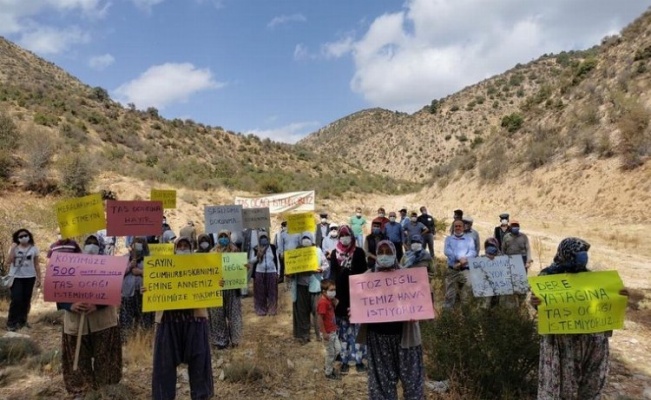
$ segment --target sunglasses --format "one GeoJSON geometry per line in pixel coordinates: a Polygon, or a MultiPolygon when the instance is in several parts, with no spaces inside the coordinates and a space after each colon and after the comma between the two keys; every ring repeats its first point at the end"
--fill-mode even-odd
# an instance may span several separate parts
{"type": "Polygon", "coordinates": [[[20,239],[23,238],[29,238],[29,236],[27,235],[21,235],[17,237],[20,239]]]}

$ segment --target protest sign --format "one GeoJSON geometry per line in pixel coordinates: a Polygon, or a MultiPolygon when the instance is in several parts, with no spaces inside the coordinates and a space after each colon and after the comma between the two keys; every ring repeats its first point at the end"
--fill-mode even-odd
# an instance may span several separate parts
{"type": "Polygon", "coordinates": [[[317,271],[320,265],[320,261],[318,257],[317,247],[311,246],[310,247],[306,247],[289,250],[286,250],[284,254],[285,266],[285,274],[289,275],[302,272],[317,271]]]}
{"type": "Polygon", "coordinates": [[[304,232],[315,232],[316,228],[316,224],[313,213],[308,212],[301,213],[291,214],[287,216],[287,228],[289,234],[300,234],[304,232]]]}
{"type": "Polygon", "coordinates": [[[150,201],[161,201],[163,208],[168,209],[172,209],[176,208],[176,201],[177,195],[176,190],[167,190],[151,189],[150,196],[150,201]]]}
{"type": "Polygon", "coordinates": [[[528,278],[533,292],[542,302],[538,307],[538,333],[543,334],[574,334],[603,332],[615,329],[621,329],[624,324],[627,297],[618,293],[624,286],[617,271],[602,271],[598,272],[587,272],[571,274],[563,274],[545,275],[528,278]]]}
{"type": "Polygon", "coordinates": [[[379,272],[354,275],[349,277],[351,302],[350,309],[350,323],[372,323],[431,319],[435,317],[430,290],[427,268],[417,267],[406,269],[400,269],[388,272],[379,272]]]}
{"type": "Polygon", "coordinates": [[[253,198],[235,197],[235,205],[241,205],[245,208],[258,208],[265,207],[269,208],[271,214],[275,214],[293,211],[314,211],[315,207],[315,191],[304,191],[300,192],[295,192],[283,193],[267,196],[253,198]]]}
{"type": "Polygon", "coordinates": [[[106,228],[106,222],[103,201],[100,194],[92,194],[87,196],[62,200],[55,204],[55,208],[59,227],[62,238],[69,238],[86,234],[93,233],[106,228]]]}
{"type": "Polygon", "coordinates": [[[268,206],[264,208],[254,208],[242,209],[243,225],[243,229],[259,229],[263,228],[266,229],[271,226],[271,220],[268,206]]]}
{"type": "Polygon", "coordinates": [[[516,294],[523,294],[527,293],[529,287],[525,268],[521,256],[518,255],[514,256],[497,256],[492,260],[487,257],[481,257],[471,258],[468,260],[470,280],[472,285],[473,293],[475,297],[485,297],[516,294]]]}
{"type": "Polygon", "coordinates": [[[111,200],[107,202],[107,234],[110,236],[157,236],[162,234],[163,206],[161,201],[115,201],[111,200]]]}
{"type": "Polygon", "coordinates": [[[165,256],[174,254],[174,243],[152,243],[147,245],[149,249],[149,256],[165,256]]]}
{"type": "Polygon", "coordinates": [[[247,262],[248,262],[246,253],[220,253],[222,256],[222,266],[224,283],[223,290],[234,289],[240,289],[248,287],[247,273],[248,271],[246,267],[247,262]]]}
{"type": "Polygon", "coordinates": [[[242,205],[224,205],[220,206],[205,206],[204,212],[205,218],[205,229],[206,233],[217,233],[221,230],[227,230],[231,232],[240,232],[243,230],[242,209],[242,205]]]}
{"type": "Polygon", "coordinates": [[[144,280],[143,284],[146,290],[143,296],[143,311],[155,311],[217,307],[222,307],[222,290],[220,283],[223,276],[222,271],[222,256],[218,253],[193,253],[195,254],[145,257],[144,262],[144,280]]]}
{"type": "Polygon", "coordinates": [[[48,262],[46,269],[43,292],[45,301],[54,302],[82,302],[100,305],[121,305],[121,292],[123,276],[128,265],[128,257],[94,255],[75,253],[66,253],[54,252],[48,262]]]}

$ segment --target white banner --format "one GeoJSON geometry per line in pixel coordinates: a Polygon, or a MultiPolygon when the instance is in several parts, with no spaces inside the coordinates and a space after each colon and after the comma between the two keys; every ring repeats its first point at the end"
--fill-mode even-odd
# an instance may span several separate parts
{"type": "Polygon", "coordinates": [[[469,258],[468,263],[470,270],[470,279],[472,286],[474,297],[485,297],[501,295],[519,294],[523,294],[527,293],[529,287],[526,272],[521,255],[514,255],[512,256],[499,256],[491,260],[487,257],[469,258]]]}
{"type": "Polygon", "coordinates": [[[261,208],[268,207],[271,214],[276,214],[291,211],[315,211],[315,191],[304,191],[302,192],[296,192],[284,193],[262,197],[252,198],[236,197],[234,204],[240,205],[244,208],[261,208]]]}

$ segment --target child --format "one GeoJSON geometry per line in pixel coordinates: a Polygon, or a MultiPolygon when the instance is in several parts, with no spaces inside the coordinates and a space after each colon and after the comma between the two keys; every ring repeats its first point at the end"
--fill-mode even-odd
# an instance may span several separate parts
{"type": "Polygon", "coordinates": [[[327,379],[339,380],[339,376],[334,373],[333,363],[341,351],[341,344],[338,337],[334,310],[338,301],[335,297],[336,293],[336,289],[335,282],[331,280],[323,280],[321,283],[321,296],[318,302],[317,309],[319,330],[322,336],[326,350],[325,361],[325,375],[327,379]]]}

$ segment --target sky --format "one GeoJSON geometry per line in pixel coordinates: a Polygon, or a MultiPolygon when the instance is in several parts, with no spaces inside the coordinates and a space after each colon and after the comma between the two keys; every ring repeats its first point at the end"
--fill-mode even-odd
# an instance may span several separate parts
{"type": "Polygon", "coordinates": [[[634,0],[291,0],[0,0],[0,35],[58,65],[88,85],[106,88],[113,99],[125,105],[133,102],[140,110],[155,106],[165,118],[180,118],[291,143],[338,119],[366,108],[378,107],[412,113],[436,99],[447,96],[467,86],[548,53],[588,48],[599,43],[603,37],[617,33],[648,8],[651,2],[634,0]]]}

